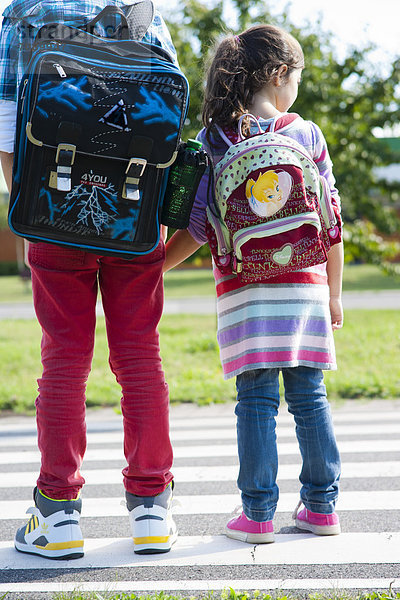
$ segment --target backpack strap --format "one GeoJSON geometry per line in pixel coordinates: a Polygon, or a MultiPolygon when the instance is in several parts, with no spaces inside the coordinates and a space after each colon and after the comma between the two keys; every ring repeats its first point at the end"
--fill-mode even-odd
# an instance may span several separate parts
{"type": "MultiPolygon", "coordinates": [[[[290,124],[300,116],[295,113],[281,115],[279,113],[272,121],[267,131],[274,132],[282,129],[290,124]]],[[[247,113],[240,116],[238,123],[237,130],[239,141],[243,141],[245,138],[242,132],[242,126],[245,118],[249,118],[251,122],[255,123],[259,131],[253,135],[263,134],[264,130],[262,129],[258,119],[254,115],[247,113]]],[[[219,134],[229,147],[234,144],[225,133],[221,127],[215,124],[215,126],[219,134]]]]}
{"type": "Polygon", "coordinates": [[[245,135],[244,137],[242,131],[243,122],[245,118],[249,118],[250,122],[254,122],[257,126],[258,130],[258,133],[262,134],[264,132],[261,127],[257,118],[253,115],[249,113],[242,114],[238,121],[238,132],[239,140],[242,141],[245,139],[245,135]]]}
{"type": "Polygon", "coordinates": [[[81,29],[92,34],[96,24],[102,21],[107,25],[107,18],[112,17],[119,16],[121,20],[120,25],[114,30],[113,35],[107,36],[113,39],[140,40],[144,37],[154,18],[154,6],[152,0],[140,0],[132,5],[125,8],[125,10],[115,5],[108,5],[81,29]]]}
{"type": "Polygon", "coordinates": [[[223,140],[228,146],[229,147],[233,145],[235,145],[234,144],[225,133],[221,127],[218,125],[216,124],[214,125],[220,136],[223,140]]]}
{"type": "Polygon", "coordinates": [[[137,2],[130,7],[127,12],[127,18],[130,35],[130,39],[140,40],[144,37],[153,21],[155,12],[154,4],[152,0],[142,0],[137,2]]]}
{"type": "MultiPolygon", "coordinates": [[[[242,129],[244,118],[248,118],[257,125],[258,130],[258,134],[264,133],[261,127],[257,118],[253,115],[249,113],[245,113],[239,118],[237,126],[237,134],[240,142],[246,138],[243,136],[242,129]]],[[[229,138],[223,130],[219,125],[215,124],[215,127],[218,132],[220,136],[229,147],[237,143],[230,140],[229,138]]]]}
{"type": "Polygon", "coordinates": [[[95,28],[98,23],[102,23],[106,30],[108,39],[131,40],[139,41],[142,40],[149,28],[154,18],[154,5],[152,0],[138,0],[134,4],[122,7],[114,5],[108,5],[102,10],[92,19],[88,21],[80,22],[78,16],[76,20],[76,25],[72,26],[57,22],[48,22],[39,26],[32,25],[29,21],[24,18],[20,19],[20,27],[25,28],[29,33],[29,39],[36,41],[42,41],[60,39],[73,39],[80,35],[78,32],[83,32],[95,35],[95,28]],[[119,23],[116,27],[116,18],[119,17],[119,23]]]}
{"type": "Polygon", "coordinates": [[[300,116],[295,113],[288,113],[283,115],[279,114],[273,119],[269,127],[269,132],[275,132],[291,124],[295,120],[300,116]]]}

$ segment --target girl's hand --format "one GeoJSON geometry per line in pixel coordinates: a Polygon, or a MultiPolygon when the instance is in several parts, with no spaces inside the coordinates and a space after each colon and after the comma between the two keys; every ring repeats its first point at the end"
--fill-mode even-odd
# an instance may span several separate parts
{"type": "Polygon", "coordinates": [[[187,230],[177,230],[174,234],[168,241],[166,245],[166,258],[164,262],[163,269],[164,273],[171,269],[182,262],[196,251],[201,245],[201,244],[195,241],[187,230]]]}
{"type": "Polygon", "coordinates": [[[332,329],[335,330],[342,328],[343,324],[343,312],[342,301],[341,296],[331,296],[329,304],[331,317],[332,329]]]}

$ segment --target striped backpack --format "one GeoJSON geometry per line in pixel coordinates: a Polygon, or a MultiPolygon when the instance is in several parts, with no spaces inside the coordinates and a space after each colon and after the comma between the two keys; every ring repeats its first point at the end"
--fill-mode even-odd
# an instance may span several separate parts
{"type": "Polygon", "coordinates": [[[232,143],[222,130],[218,128],[220,134],[230,147],[215,168],[215,199],[207,208],[207,236],[215,264],[223,274],[235,274],[244,283],[266,282],[271,278],[325,262],[330,246],[340,241],[340,234],[336,216],[332,207],[330,191],[326,179],[320,176],[317,166],[303,147],[293,139],[275,132],[295,119],[297,115],[292,114],[274,119],[268,133],[262,130],[256,118],[251,115],[244,115],[239,122],[239,143],[232,143]],[[241,132],[243,120],[247,116],[258,125],[259,133],[244,139],[241,132]]]}

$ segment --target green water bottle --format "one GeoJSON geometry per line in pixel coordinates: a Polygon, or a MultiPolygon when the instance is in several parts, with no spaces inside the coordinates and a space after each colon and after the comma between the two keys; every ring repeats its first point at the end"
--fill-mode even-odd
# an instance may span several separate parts
{"type": "Polygon", "coordinates": [[[163,224],[176,229],[186,229],[189,224],[190,216],[195,196],[201,179],[208,164],[208,157],[206,152],[202,150],[202,143],[196,140],[190,139],[185,143],[182,143],[179,147],[177,157],[170,170],[163,205],[161,221],[163,224]]]}

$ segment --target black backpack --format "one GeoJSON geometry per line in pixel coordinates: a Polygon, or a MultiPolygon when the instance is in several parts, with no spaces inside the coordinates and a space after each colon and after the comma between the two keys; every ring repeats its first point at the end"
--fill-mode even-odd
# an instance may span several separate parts
{"type": "Polygon", "coordinates": [[[110,4],[92,21],[79,28],[56,23],[46,25],[37,31],[29,66],[20,86],[12,189],[9,212],[9,225],[15,233],[33,242],[40,241],[87,250],[102,255],[114,255],[129,258],[152,251],[159,242],[160,217],[169,168],[176,158],[183,124],[187,113],[189,94],[187,80],[166,51],[156,45],[135,41],[132,37],[142,38],[153,19],[153,6],[150,0],[142,0],[127,12],[110,4]],[[113,37],[102,37],[96,29],[101,23],[109,34],[107,23],[119,23],[113,30],[113,37]]]}

